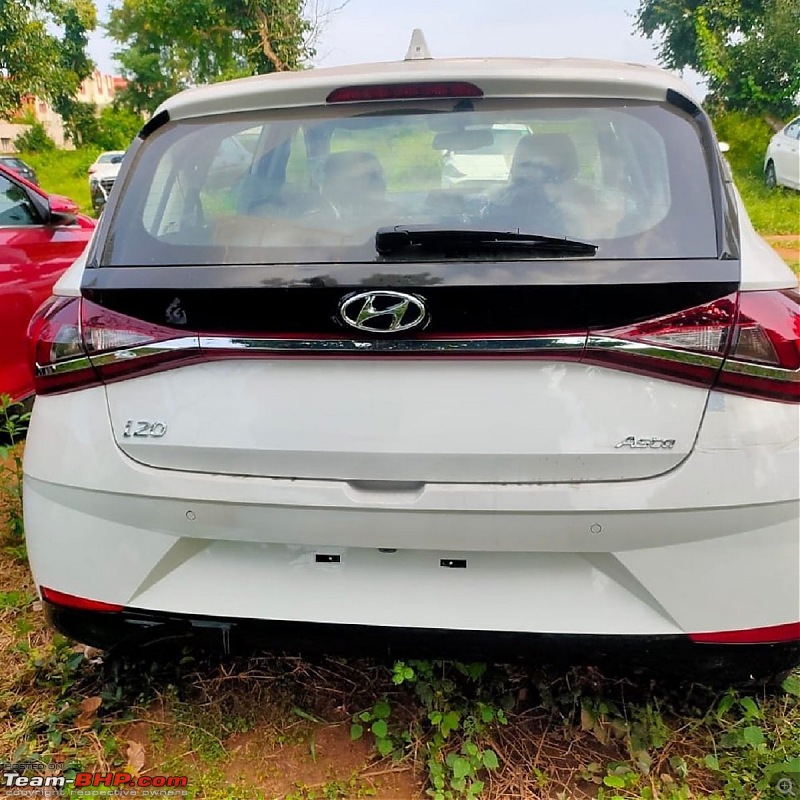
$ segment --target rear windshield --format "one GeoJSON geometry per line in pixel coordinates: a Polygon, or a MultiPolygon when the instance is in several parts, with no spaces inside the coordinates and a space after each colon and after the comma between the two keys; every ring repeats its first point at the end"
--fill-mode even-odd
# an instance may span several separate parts
{"type": "MultiPolygon", "coordinates": [[[[110,266],[267,264],[382,261],[374,246],[377,229],[397,225],[422,225],[452,229],[512,230],[596,243],[598,259],[714,258],[717,249],[709,171],[697,124],[672,106],[647,103],[508,102],[484,99],[473,103],[447,101],[332,107],[204,118],[169,123],[153,134],[139,150],[117,205],[101,263],[110,266]]],[[[516,250],[506,255],[512,260],[537,256],[516,250]]],[[[477,254],[475,258],[503,259],[503,253],[477,254]]]]}

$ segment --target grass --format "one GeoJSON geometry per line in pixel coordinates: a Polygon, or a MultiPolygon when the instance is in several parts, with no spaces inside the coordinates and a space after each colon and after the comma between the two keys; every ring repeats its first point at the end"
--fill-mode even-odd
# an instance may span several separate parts
{"type": "Polygon", "coordinates": [[[751,220],[755,228],[764,236],[781,235],[793,235],[800,236],[800,192],[784,188],[771,190],[766,187],[760,177],[749,174],[737,174],[736,184],[741,194],[751,220]]]}
{"type": "Polygon", "coordinates": [[[35,169],[41,186],[45,191],[66,196],[77,202],[82,212],[94,216],[88,182],[88,168],[93,162],[100,151],[95,149],[85,148],[71,151],[61,150],[39,153],[23,153],[19,156],[35,169]]]}

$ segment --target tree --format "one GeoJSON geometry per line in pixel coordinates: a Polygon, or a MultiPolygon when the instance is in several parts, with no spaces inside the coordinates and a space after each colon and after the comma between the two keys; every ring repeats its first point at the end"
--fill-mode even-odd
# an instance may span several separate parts
{"type": "Polygon", "coordinates": [[[121,5],[112,9],[108,25],[109,34],[122,46],[115,54],[129,83],[120,100],[135,111],[152,111],[166,98],[182,89],[193,85],[276,71],[297,69],[314,53],[307,37],[313,25],[304,15],[304,0],[122,0],[121,5]]]}
{"type": "Polygon", "coordinates": [[[641,0],[635,19],[635,28],[648,38],[657,38],[660,62],[669,69],[693,68],[707,78],[712,101],[724,109],[773,114],[782,117],[789,115],[796,104],[800,86],[800,0],[641,0]]]}
{"type": "Polygon", "coordinates": [[[43,125],[39,122],[35,120],[31,114],[22,119],[22,123],[29,126],[27,130],[18,135],[14,140],[15,148],[20,151],[33,152],[45,152],[53,150],[56,148],[55,142],[49,137],[43,125]]]}
{"type": "Polygon", "coordinates": [[[74,96],[82,80],[91,72],[93,65],[86,53],[87,33],[96,27],[96,10],[93,0],[0,0],[0,117],[17,114],[24,97],[33,95],[50,100],[57,110],[62,102],[74,96]]]}

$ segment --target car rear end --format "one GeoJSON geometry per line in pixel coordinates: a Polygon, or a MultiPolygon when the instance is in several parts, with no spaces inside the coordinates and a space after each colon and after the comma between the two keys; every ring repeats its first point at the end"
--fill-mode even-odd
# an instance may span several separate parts
{"type": "Polygon", "coordinates": [[[757,672],[797,663],[800,632],[798,509],[798,298],[795,278],[748,244],[764,263],[743,265],[742,211],[724,173],[707,117],[660,71],[533,62],[436,62],[241,82],[180,95],[150,122],[130,151],[81,277],[39,313],[30,330],[38,396],[25,457],[26,527],[34,576],[56,626],[87,642],[109,645],[133,629],[211,631],[223,641],[253,632],[265,643],[367,633],[396,648],[405,638],[459,638],[483,648],[533,652],[559,643],[586,661],[639,649],[723,660],[759,657],[757,672]],[[524,177],[521,154],[502,187],[442,186],[442,150],[463,148],[497,126],[524,126],[526,147],[539,156],[535,182],[524,177]]]}

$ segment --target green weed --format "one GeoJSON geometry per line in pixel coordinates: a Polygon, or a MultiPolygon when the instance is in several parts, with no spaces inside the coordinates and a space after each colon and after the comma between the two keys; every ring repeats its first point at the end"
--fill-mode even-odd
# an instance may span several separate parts
{"type": "Polygon", "coordinates": [[[6,395],[0,395],[0,530],[3,534],[3,541],[6,546],[19,549],[22,545],[24,532],[22,487],[23,481],[21,444],[26,434],[30,415],[23,404],[14,402],[6,395]]]}
{"type": "Polygon", "coordinates": [[[394,721],[389,700],[384,696],[369,709],[357,715],[351,728],[351,738],[357,739],[364,735],[366,725],[372,734],[378,755],[401,759],[414,742],[423,749],[429,785],[426,793],[435,800],[449,800],[479,797],[485,786],[483,775],[499,768],[499,758],[492,748],[485,746],[485,739],[494,727],[507,724],[506,712],[512,703],[501,673],[490,672],[485,664],[437,661],[397,661],[392,672],[392,684],[412,689],[422,713],[405,725],[394,721]]]}

